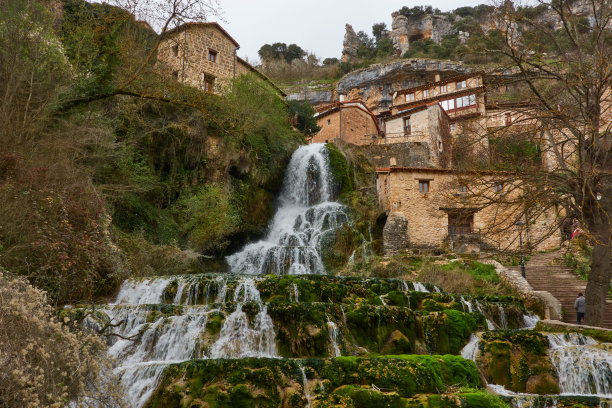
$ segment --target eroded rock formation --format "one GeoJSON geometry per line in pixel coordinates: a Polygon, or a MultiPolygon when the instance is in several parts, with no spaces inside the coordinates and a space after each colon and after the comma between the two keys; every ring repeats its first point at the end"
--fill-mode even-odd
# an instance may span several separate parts
{"type": "Polygon", "coordinates": [[[343,45],[342,60],[346,61],[351,58],[357,57],[357,53],[361,42],[350,24],[346,24],[345,28],[346,30],[344,38],[343,45]]]}

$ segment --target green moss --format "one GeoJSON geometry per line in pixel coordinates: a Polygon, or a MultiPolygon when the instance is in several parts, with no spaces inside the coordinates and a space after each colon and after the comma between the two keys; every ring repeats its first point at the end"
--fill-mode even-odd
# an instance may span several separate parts
{"type": "Polygon", "coordinates": [[[255,400],[248,389],[245,385],[239,385],[230,390],[229,396],[229,400],[231,407],[236,408],[255,408],[255,400]]]}
{"type": "Polygon", "coordinates": [[[327,143],[326,146],[329,156],[330,169],[334,177],[334,179],[337,185],[337,190],[340,196],[341,196],[355,189],[353,169],[348,165],[347,160],[334,144],[327,143]]]}
{"type": "Polygon", "coordinates": [[[208,318],[208,320],[206,324],[206,328],[209,332],[210,334],[215,335],[219,333],[222,327],[223,322],[225,318],[222,312],[212,312],[208,318]]]}

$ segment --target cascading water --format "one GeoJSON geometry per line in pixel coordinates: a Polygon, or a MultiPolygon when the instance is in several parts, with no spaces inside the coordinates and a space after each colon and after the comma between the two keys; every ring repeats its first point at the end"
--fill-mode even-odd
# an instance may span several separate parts
{"type": "Polygon", "coordinates": [[[601,397],[612,398],[612,344],[606,343],[599,344],[592,339],[575,333],[570,335],[562,334],[548,334],[550,346],[549,353],[551,360],[557,371],[561,393],[569,395],[596,395],[601,397]]]}
{"type": "Polygon", "coordinates": [[[338,328],[335,322],[331,321],[331,319],[327,315],[328,336],[330,344],[331,353],[333,357],[337,357],[341,356],[341,352],[337,342],[338,332],[338,328]]]}
{"type": "Polygon", "coordinates": [[[234,302],[236,302],[236,310],[227,317],[221,329],[220,336],[211,348],[210,357],[215,358],[271,357],[277,357],[274,327],[272,320],[267,313],[267,306],[262,303],[259,292],[256,287],[253,279],[244,279],[238,286],[234,293],[234,302]],[[259,311],[251,325],[247,316],[243,309],[245,302],[254,302],[258,305],[259,311]]]}
{"type": "MultiPolygon", "coordinates": [[[[209,314],[215,310],[209,310],[207,305],[191,306],[183,306],[182,314],[165,317],[162,313],[154,321],[150,321],[149,316],[155,316],[157,304],[161,303],[165,292],[172,279],[166,278],[127,281],[123,283],[115,303],[97,310],[105,314],[113,325],[112,331],[114,335],[109,336],[109,353],[119,364],[114,371],[120,376],[129,403],[134,407],[140,407],[146,402],[154,390],[165,368],[169,364],[203,356],[199,346],[198,339],[207,322],[209,314]]],[[[190,288],[189,283],[179,284],[173,300],[176,305],[180,304],[185,288],[190,288]]],[[[90,326],[99,325],[99,322],[89,319],[90,326]]]]}
{"type": "Polygon", "coordinates": [[[284,186],[279,199],[279,207],[270,227],[269,233],[264,240],[247,245],[242,251],[228,257],[227,261],[233,273],[240,274],[324,274],[325,270],[321,258],[321,246],[330,235],[348,219],[345,207],[336,202],[332,202],[332,184],[333,180],[328,163],[328,152],[324,144],[312,144],[298,148],[293,155],[285,174],[284,186]]]}

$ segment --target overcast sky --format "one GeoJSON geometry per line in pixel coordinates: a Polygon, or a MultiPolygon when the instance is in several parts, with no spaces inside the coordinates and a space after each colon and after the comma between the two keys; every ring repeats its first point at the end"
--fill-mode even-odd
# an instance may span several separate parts
{"type": "MultiPolygon", "coordinates": [[[[392,12],[404,6],[410,7],[427,4],[403,0],[299,0],[218,0],[223,13],[220,23],[240,45],[239,56],[254,62],[259,59],[257,52],[262,45],[275,42],[294,43],[306,50],[313,52],[322,59],[329,57],[340,57],[346,22],[351,24],[356,32],[363,30],[371,36],[371,28],[374,23],[384,22],[390,30],[392,12]]],[[[464,0],[460,2],[449,0],[430,0],[431,6],[446,12],[463,6],[473,6],[488,2],[485,0],[464,0]]],[[[210,21],[218,21],[218,18],[211,17],[210,21]]]]}

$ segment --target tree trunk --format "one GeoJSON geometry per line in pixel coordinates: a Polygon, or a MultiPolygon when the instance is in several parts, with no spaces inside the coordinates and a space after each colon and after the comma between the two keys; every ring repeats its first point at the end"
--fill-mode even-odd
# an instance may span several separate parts
{"type": "Polygon", "coordinates": [[[585,324],[595,326],[603,326],[603,322],[607,295],[610,285],[611,274],[610,265],[611,249],[607,242],[609,242],[609,238],[603,242],[597,242],[594,246],[592,255],[591,268],[585,293],[586,301],[586,305],[585,324]]]}

